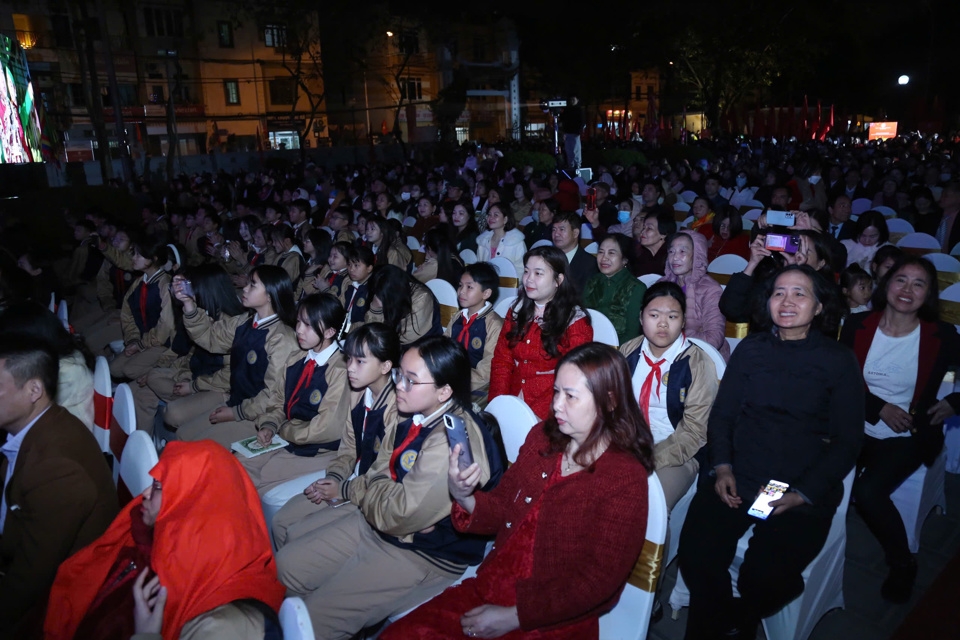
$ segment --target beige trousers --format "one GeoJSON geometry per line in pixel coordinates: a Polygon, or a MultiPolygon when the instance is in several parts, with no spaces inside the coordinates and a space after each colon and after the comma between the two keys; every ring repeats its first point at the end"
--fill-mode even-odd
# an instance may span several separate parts
{"type": "Polygon", "coordinates": [[[165,423],[176,429],[178,439],[182,441],[197,441],[205,439],[214,440],[229,450],[233,442],[256,435],[256,424],[251,421],[233,421],[215,424],[210,423],[209,416],[216,409],[225,405],[224,393],[219,392],[202,392],[168,403],[165,415],[165,423]]]}
{"type": "Polygon", "coordinates": [[[127,356],[122,353],[118,354],[110,364],[111,376],[116,379],[134,381],[138,378],[149,373],[166,353],[166,347],[158,346],[149,348],[131,356],[127,356]]]}
{"type": "Polygon", "coordinates": [[[324,451],[313,457],[298,456],[283,449],[279,449],[253,458],[238,457],[242,465],[246,469],[258,492],[261,497],[271,489],[287,481],[300,476],[323,470],[336,456],[336,451],[324,451]]]}
{"type": "Polygon", "coordinates": [[[377,623],[391,615],[405,611],[430,599],[452,584],[460,575],[443,572],[413,551],[402,549],[382,540],[359,511],[354,511],[309,536],[305,536],[284,546],[277,553],[279,579],[288,587],[288,596],[302,596],[308,609],[316,637],[326,640],[348,640],[362,629],[377,623]]]}
{"type": "Polygon", "coordinates": [[[278,511],[273,520],[272,531],[276,548],[279,549],[288,543],[308,535],[345,516],[358,510],[356,505],[349,503],[334,508],[323,502],[318,505],[311,502],[305,495],[300,494],[291,499],[278,511]]]}

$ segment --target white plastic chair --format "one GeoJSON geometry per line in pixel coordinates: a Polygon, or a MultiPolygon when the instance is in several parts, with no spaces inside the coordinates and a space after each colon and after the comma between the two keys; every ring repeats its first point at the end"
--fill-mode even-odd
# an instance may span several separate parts
{"type": "Polygon", "coordinates": [[[677,211],[681,212],[689,212],[691,209],[690,204],[682,201],[678,201],[673,205],[673,209],[676,213],[677,211]]]}
{"type": "Polygon", "coordinates": [[[499,256],[492,259],[488,262],[497,272],[500,278],[500,286],[499,297],[503,298],[511,296],[516,296],[519,283],[518,276],[514,265],[509,259],[499,256]]]}
{"type": "Polygon", "coordinates": [[[865,198],[857,198],[851,202],[851,213],[858,216],[863,213],[871,209],[872,205],[872,200],[865,198]]]}
{"type": "Polygon", "coordinates": [[[122,454],[130,435],[136,431],[136,416],[134,398],[128,383],[122,383],[115,389],[112,408],[112,419],[109,428],[109,438],[110,450],[114,456],[113,473],[115,482],[119,487],[120,469],[122,461],[122,454]]]}
{"type": "Polygon", "coordinates": [[[755,222],[763,212],[763,208],[754,208],[756,209],[751,209],[744,213],[742,217],[744,221],[748,220],[752,222],[755,222]]]}
{"type": "Polygon", "coordinates": [[[497,303],[495,304],[493,309],[496,314],[505,319],[509,310],[517,301],[517,296],[515,295],[499,299],[497,303]]]}
{"type": "Polygon", "coordinates": [[[441,314],[441,322],[445,328],[449,322],[456,314],[459,310],[459,303],[456,291],[452,285],[448,282],[439,278],[435,278],[425,283],[427,287],[435,296],[440,306],[441,314]]]}
{"type": "Polygon", "coordinates": [[[417,221],[415,217],[411,216],[407,216],[407,217],[403,219],[402,223],[403,227],[412,227],[416,225],[417,221]]]}
{"type": "MultiPolygon", "coordinates": [[[[944,312],[947,305],[955,307],[960,303],[960,283],[955,283],[941,290],[939,298],[946,305],[941,305],[941,313],[944,312]]],[[[960,324],[954,323],[958,327],[958,331],[960,331],[960,324]]]]}
{"type": "Polygon", "coordinates": [[[910,233],[904,236],[897,242],[896,246],[902,248],[930,250],[935,252],[939,252],[941,248],[940,244],[932,235],[916,232],[910,233]]]}
{"type": "Polygon", "coordinates": [[[318,480],[325,478],[325,470],[297,477],[273,488],[262,496],[261,503],[268,531],[272,532],[272,519],[276,514],[289,500],[303,492],[309,485],[318,480]]]}
{"type": "Polygon", "coordinates": [[[639,282],[640,281],[648,288],[665,276],[658,274],[645,274],[638,277],[639,282]]]}
{"type": "Polygon", "coordinates": [[[960,257],[960,243],[957,243],[951,250],[949,255],[953,256],[957,256],[960,257]]]}
{"type": "Polygon", "coordinates": [[[746,259],[736,254],[728,254],[719,256],[708,264],[707,272],[711,273],[729,275],[741,272],[745,269],[748,263],[746,259]]]}
{"type": "Polygon", "coordinates": [[[94,380],[94,422],[93,433],[103,453],[110,453],[110,426],[112,413],[113,395],[111,377],[108,360],[103,356],[98,356],[95,361],[94,380]]]}
{"type": "Polygon", "coordinates": [[[553,246],[552,240],[542,239],[537,241],[530,247],[531,249],[540,247],[545,246],[553,246]]]}
{"type": "Polygon", "coordinates": [[[598,242],[592,242],[585,247],[584,246],[584,251],[589,254],[593,255],[597,255],[599,248],[598,242]]]}
{"type": "Polygon", "coordinates": [[[284,640],[316,640],[308,611],[302,599],[298,597],[288,597],[283,600],[279,613],[279,618],[284,640]]]}
{"type": "Polygon", "coordinates": [[[534,221],[532,216],[526,216],[518,222],[518,226],[523,227],[533,223],[534,221]]]}
{"type": "Polygon", "coordinates": [[[697,197],[697,193],[691,190],[685,190],[679,194],[679,199],[687,204],[691,204],[697,197]]]}
{"type": "Polygon", "coordinates": [[[886,219],[895,218],[897,214],[896,211],[889,207],[880,205],[882,206],[878,206],[872,207],[872,210],[876,211],[882,214],[886,219]]]}
{"type": "Polygon", "coordinates": [[[594,341],[609,345],[615,348],[619,347],[619,337],[611,321],[601,312],[594,309],[588,309],[593,330],[593,337],[594,341]]]}
{"type": "Polygon", "coordinates": [[[736,347],[743,338],[734,338],[727,336],[725,339],[729,346],[731,355],[736,347]]]}
{"type": "Polygon", "coordinates": [[[50,300],[48,307],[52,313],[56,313],[57,309],[56,298],[55,293],[51,293],[50,300]]]}
{"type": "Polygon", "coordinates": [[[421,246],[419,241],[415,238],[411,236],[407,236],[406,241],[407,247],[412,251],[419,251],[421,246]]]}
{"type": "Polygon", "coordinates": [[[70,333],[70,328],[68,312],[68,306],[66,300],[61,300],[58,306],[57,311],[57,315],[63,326],[70,333]]]}
{"type": "Polygon", "coordinates": [[[944,272],[960,272],[960,260],[953,256],[941,253],[931,253],[923,255],[923,258],[931,262],[935,267],[937,271],[944,272]]]}
{"type": "Polygon", "coordinates": [[[505,395],[497,397],[490,401],[485,410],[496,418],[500,426],[501,435],[506,452],[508,462],[512,463],[516,461],[521,447],[525,441],[529,432],[539,421],[537,417],[526,403],[517,396],[505,395]]]}
{"type": "Polygon", "coordinates": [[[477,262],[477,257],[476,253],[472,250],[468,249],[463,249],[459,254],[465,265],[474,264],[477,262]]]}
{"type": "Polygon", "coordinates": [[[946,451],[942,451],[934,463],[929,468],[924,464],[891,493],[891,499],[899,512],[903,520],[911,553],[918,553],[922,528],[928,515],[935,509],[939,508],[942,514],[946,512],[945,483],[946,451]]]}
{"type": "MultiPolygon", "coordinates": [[[[656,587],[651,592],[627,582],[619,600],[612,610],[599,619],[599,640],[644,640],[647,636],[650,618],[656,597],[656,587]]],[[[667,507],[661,484],[656,475],[652,473],[648,478],[648,516],[645,535],[644,549],[660,547],[662,551],[667,528],[667,507]]],[[[659,570],[666,566],[660,558],[659,570]]]]}
{"type": "Polygon", "coordinates": [[[686,218],[678,225],[680,229],[685,229],[689,228],[689,225],[692,224],[695,219],[692,215],[686,218]]]}
{"type": "MultiPolygon", "coordinates": [[[[834,515],[826,541],[820,552],[802,573],[805,586],[804,592],[778,612],[762,621],[767,640],[806,640],[824,614],[833,609],[844,607],[843,588],[843,575],[846,540],[846,518],[855,471],[851,470],[843,480],[844,495],[834,515]]],[[[736,580],[753,531],[752,526],[738,542],[736,554],[729,570],[736,595],[736,580]]],[[[689,592],[678,570],[677,584],[670,597],[670,605],[673,610],[675,619],[680,608],[689,605],[689,592]]]]}
{"type": "Polygon", "coordinates": [[[119,471],[120,477],[132,495],[136,496],[140,494],[154,481],[148,472],[158,463],[158,455],[152,438],[144,431],[135,431],[128,438],[123,450],[119,471]]]}
{"type": "Polygon", "coordinates": [[[708,355],[714,363],[716,370],[718,379],[722,379],[725,371],[726,363],[723,357],[716,348],[701,339],[693,338],[686,338],[692,343],[699,347],[708,355]]]}
{"type": "Polygon", "coordinates": [[[763,203],[755,199],[745,200],[741,205],[741,207],[749,207],[761,209],[765,208],[763,203]]]}
{"type": "Polygon", "coordinates": [[[890,234],[899,233],[908,234],[916,232],[912,224],[901,218],[891,218],[886,220],[887,227],[890,234]]]}

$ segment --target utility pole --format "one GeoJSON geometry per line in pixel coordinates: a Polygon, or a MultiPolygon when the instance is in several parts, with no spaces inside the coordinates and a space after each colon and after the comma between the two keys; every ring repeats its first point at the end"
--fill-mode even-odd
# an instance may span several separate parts
{"type": "Polygon", "coordinates": [[[103,45],[103,52],[113,106],[117,140],[120,153],[124,184],[129,186],[133,177],[133,169],[122,111],[120,96],[107,28],[107,22],[102,0],[96,0],[96,6],[103,45]]]}

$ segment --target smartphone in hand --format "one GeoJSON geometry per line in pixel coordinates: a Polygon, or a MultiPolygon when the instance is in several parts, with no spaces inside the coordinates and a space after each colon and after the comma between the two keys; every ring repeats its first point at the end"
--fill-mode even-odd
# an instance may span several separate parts
{"type": "Polygon", "coordinates": [[[774,480],[770,480],[761,491],[754,502],[748,510],[748,515],[764,520],[771,514],[774,508],[769,505],[769,503],[780,499],[786,493],[789,488],[789,484],[774,480]]]}
{"type": "Polygon", "coordinates": [[[458,443],[460,446],[460,451],[458,461],[459,470],[464,470],[474,462],[466,431],[465,423],[463,419],[453,414],[445,414],[443,418],[449,445],[452,450],[458,443]]]}

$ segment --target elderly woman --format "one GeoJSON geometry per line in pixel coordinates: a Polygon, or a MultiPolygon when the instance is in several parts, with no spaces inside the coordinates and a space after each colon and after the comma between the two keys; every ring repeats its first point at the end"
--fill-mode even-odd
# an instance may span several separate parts
{"type": "Polygon", "coordinates": [[[61,566],[51,592],[45,628],[46,639],[96,638],[100,640],[128,640],[135,630],[171,640],[179,638],[263,638],[269,633],[279,635],[278,611],[284,596],[284,586],[279,582],[266,527],[260,513],[260,498],[234,455],[212,441],[192,443],[170,442],[161,460],[149,473],[155,480],[120,513],[103,536],[68,559],[61,566]],[[231,499],[225,501],[219,487],[231,488],[231,499]],[[134,607],[144,614],[134,619],[134,607]]]}
{"type": "Polygon", "coordinates": [[[690,231],[681,231],[670,240],[664,276],[660,281],[675,282],[683,289],[687,299],[687,308],[685,318],[687,336],[702,339],[719,350],[726,360],[730,354],[729,346],[725,339],[725,319],[720,311],[719,303],[722,292],[721,286],[707,274],[707,264],[708,241],[703,235],[690,231]]]}
{"type": "Polygon", "coordinates": [[[945,419],[960,412],[960,393],[951,393],[938,402],[937,393],[947,369],[960,363],[960,339],[954,326],[937,320],[938,284],[935,267],[928,260],[904,254],[881,279],[873,300],[873,312],[850,316],[844,326],[840,341],[852,347],[862,368],[866,409],[864,428],[866,435],[862,453],[857,464],[859,471],[853,491],[857,510],[883,547],[889,572],[881,588],[881,595],[889,602],[902,603],[909,601],[917,571],[917,563],[910,552],[902,519],[889,495],[923,464],[930,465],[942,451],[944,438],[942,426],[945,419]]]}
{"type": "Polygon", "coordinates": [[[598,617],[614,607],[643,545],[647,515],[647,477],[653,466],[651,436],[632,394],[630,375],[623,358],[612,347],[590,342],[571,351],[559,361],[549,419],[532,429],[518,457],[497,488],[489,492],[476,492],[482,472],[475,463],[462,470],[458,467],[459,445],[449,455],[448,488],[456,502],[451,514],[456,530],[475,535],[497,535],[495,546],[474,577],[454,586],[389,627],[381,636],[386,640],[413,638],[598,638],[598,617]]]}
{"type": "Polygon", "coordinates": [[[680,538],[679,565],[691,594],[686,638],[753,637],[761,618],[771,615],[802,593],[805,585],[801,574],[822,548],[843,493],[842,481],[854,466],[862,442],[864,411],[858,365],[853,353],[822,332],[836,332],[842,308],[835,288],[809,266],[789,266],[768,282],[764,331],[748,336],[739,345],[725,371],[708,422],[708,448],[715,481],[702,483],[691,504],[680,538]],[[772,480],[789,484],[789,491],[769,505],[775,509],[767,519],[753,518],[748,512],[759,489],[772,480]],[[728,570],[740,537],[755,524],[738,579],[739,599],[734,599],[728,570]]]}
{"type": "Polygon", "coordinates": [[[631,239],[621,234],[610,235],[600,243],[596,258],[599,271],[587,281],[583,294],[583,300],[585,307],[602,312],[613,324],[621,344],[636,337],[640,332],[640,310],[646,286],[630,273],[629,267],[633,260],[631,239]]]}

